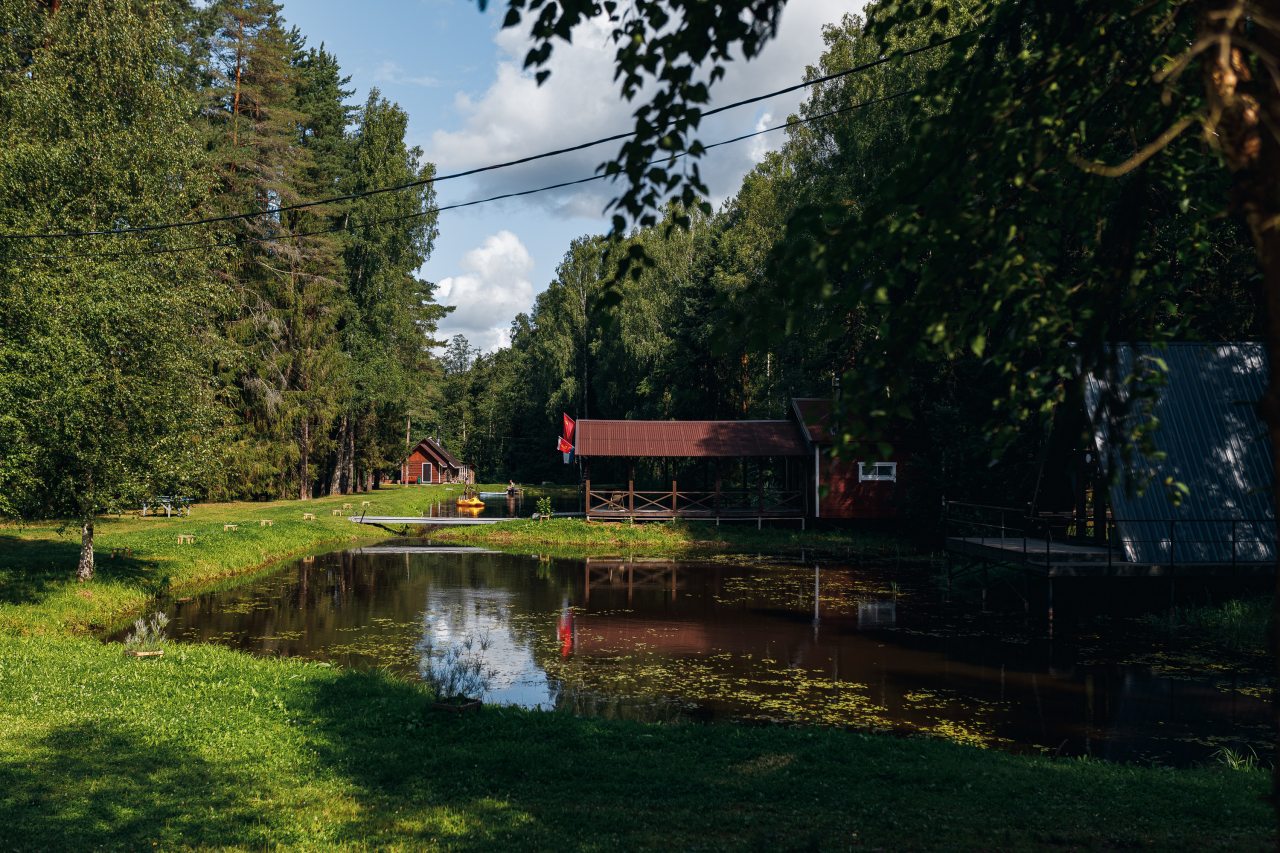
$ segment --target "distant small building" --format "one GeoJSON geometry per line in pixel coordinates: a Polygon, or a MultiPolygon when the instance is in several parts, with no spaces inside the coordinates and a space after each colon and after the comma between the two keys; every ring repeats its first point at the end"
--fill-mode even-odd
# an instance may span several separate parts
{"type": "Polygon", "coordinates": [[[401,484],[426,484],[459,483],[467,482],[470,472],[469,467],[458,459],[435,440],[427,438],[420,441],[411,451],[402,465],[401,474],[401,484]]]}
{"type": "Polygon", "coordinates": [[[893,459],[880,459],[876,453],[860,459],[857,455],[834,458],[831,453],[835,440],[831,432],[832,402],[829,398],[797,398],[792,400],[792,412],[802,432],[811,462],[809,482],[812,493],[809,503],[816,518],[839,519],[890,519],[900,517],[902,502],[901,480],[908,464],[907,456],[895,441],[893,459]]]}

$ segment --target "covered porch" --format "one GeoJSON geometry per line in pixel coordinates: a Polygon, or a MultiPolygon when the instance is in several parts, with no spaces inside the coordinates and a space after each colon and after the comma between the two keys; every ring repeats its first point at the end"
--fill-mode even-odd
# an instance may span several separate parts
{"type": "Polygon", "coordinates": [[[798,520],[803,527],[808,512],[804,465],[807,449],[795,424],[789,421],[643,421],[583,420],[577,421],[577,451],[584,464],[586,517],[590,520],[662,521],[680,518],[726,521],[798,520]],[[593,467],[597,473],[614,473],[613,478],[593,479],[593,467]],[[637,480],[638,466],[644,478],[637,480]]]}

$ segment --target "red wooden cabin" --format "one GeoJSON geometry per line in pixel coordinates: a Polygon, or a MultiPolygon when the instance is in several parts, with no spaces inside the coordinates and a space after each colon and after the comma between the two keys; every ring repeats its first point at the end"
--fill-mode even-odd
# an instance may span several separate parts
{"type": "Polygon", "coordinates": [[[792,410],[809,450],[811,462],[809,481],[813,491],[809,506],[816,506],[815,517],[833,519],[892,519],[900,516],[902,500],[901,483],[910,459],[896,444],[892,460],[881,459],[872,447],[864,458],[833,458],[830,453],[835,441],[829,427],[832,414],[832,400],[824,398],[797,398],[792,400],[792,410]]]}
{"type": "Polygon", "coordinates": [[[427,438],[420,441],[412,450],[402,465],[401,474],[401,484],[426,484],[459,483],[467,482],[469,475],[469,467],[454,456],[435,440],[427,438]]]}

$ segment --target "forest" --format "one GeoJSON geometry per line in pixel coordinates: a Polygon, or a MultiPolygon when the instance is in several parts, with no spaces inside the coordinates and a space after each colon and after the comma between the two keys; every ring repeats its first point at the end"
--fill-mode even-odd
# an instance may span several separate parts
{"type": "Polygon", "coordinates": [[[408,420],[436,386],[435,324],[446,311],[433,301],[433,286],[416,275],[437,236],[431,164],[405,143],[406,113],[375,91],[355,105],[336,57],[288,25],[277,2],[237,0],[225,3],[0,3],[0,220],[5,234],[47,234],[139,228],[124,235],[0,242],[0,509],[5,515],[85,518],[157,494],[185,494],[213,500],[301,498],[369,489],[376,475],[398,463],[408,420]],[[192,227],[151,230],[150,223],[195,221],[192,227]],[[364,190],[407,184],[403,191],[360,196],[364,190]]]}
{"type": "MultiPolygon", "coordinates": [[[[855,440],[876,441],[876,414],[893,425],[893,438],[925,460],[911,499],[916,517],[933,517],[941,495],[1027,497],[1040,470],[1057,407],[1110,342],[1257,338],[1252,304],[1260,277],[1246,228],[1228,209],[1228,179],[1204,141],[1188,138],[1163,153],[1164,167],[1107,180],[1069,163],[1062,152],[1077,144],[1063,118],[1048,119],[1062,104],[1017,99],[990,104],[1017,133],[986,161],[967,155],[992,126],[970,91],[973,75],[954,73],[973,53],[924,52],[861,73],[826,79],[882,57],[884,44],[905,49],[1003,24],[1034,40],[1027,21],[991,21],[1010,12],[1006,4],[951,3],[949,16],[921,17],[881,35],[855,14],[825,28],[823,53],[807,70],[810,92],[785,129],[786,143],[760,163],[718,209],[672,199],[655,222],[618,235],[585,235],[568,248],[552,282],[511,326],[511,347],[483,355],[457,336],[445,348],[440,434],[481,467],[533,481],[572,481],[578,472],[553,453],[562,411],[578,418],[785,418],[791,397],[830,396],[845,400],[844,420],[855,440]],[[994,187],[1020,188],[997,208],[994,187]],[[945,264],[924,264],[942,245],[949,254],[945,264]]],[[[1092,138],[1119,151],[1162,121],[1160,104],[1123,103],[1109,87],[1142,78],[1143,64],[1129,60],[1110,70],[1107,110],[1087,105],[1095,86],[1077,79],[1092,138]]],[[[1042,61],[1065,34],[1090,31],[1087,17],[1073,24],[1046,15],[1042,61]]],[[[1158,56],[1164,45],[1144,39],[1143,23],[1130,21],[1120,31],[1128,43],[1158,56]]],[[[867,16],[892,10],[892,4],[874,4],[867,16]]],[[[1084,4],[1104,19],[1113,13],[1084,4]]]]}
{"type": "Polygon", "coordinates": [[[444,308],[418,273],[438,236],[432,165],[405,143],[406,113],[376,92],[354,105],[337,57],[306,39],[271,0],[135,3],[0,3],[0,232],[0,265],[0,510],[10,516],[87,518],[161,492],[215,499],[301,498],[369,489],[396,472],[407,442],[431,434],[490,479],[573,482],[579,473],[554,451],[561,411],[577,418],[784,418],[791,396],[836,397],[849,440],[878,441],[884,423],[926,459],[930,479],[914,496],[925,507],[947,492],[1027,491],[1058,403],[1112,341],[1253,338],[1257,264],[1242,218],[1230,208],[1230,179],[1207,140],[1186,133],[1125,175],[1103,178],[1082,159],[1117,157],[1168,122],[1162,100],[1126,97],[1196,24],[1191,17],[1120,16],[1110,32],[1126,48],[1090,67],[1065,61],[1115,11],[1086,2],[1077,16],[1023,16],[1007,4],[962,1],[905,18],[883,3],[827,27],[802,108],[781,127],[787,136],[717,208],[700,199],[695,155],[716,156],[700,142],[641,173],[672,189],[636,201],[634,151],[627,156],[614,231],[575,239],[530,311],[513,320],[510,347],[481,354],[464,338],[435,339],[444,308]],[[959,68],[985,64],[1000,85],[984,86],[959,68]]]}

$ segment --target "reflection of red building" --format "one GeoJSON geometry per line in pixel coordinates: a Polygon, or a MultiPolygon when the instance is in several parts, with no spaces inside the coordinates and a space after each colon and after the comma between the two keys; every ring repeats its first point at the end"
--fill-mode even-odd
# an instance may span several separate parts
{"type": "Polygon", "coordinates": [[[799,398],[792,400],[792,411],[802,431],[812,460],[809,481],[812,492],[811,505],[816,504],[815,517],[833,519],[885,519],[898,517],[901,506],[901,478],[910,459],[896,445],[891,459],[882,459],[873,447],[868,447],[863,454],[855,450],[851,457],[832,458],[831,451],[835,441],[830,429],[833,402],[829,399],[799,398]]]}
{"type": "Polygon", "coordinates": [[[557,628],[560,645],[561,656],[566,659],[571,655],[574,649],[574,620],[572,610],[567,606],[562,609],[557,628]]]}

